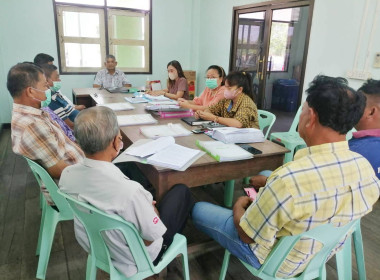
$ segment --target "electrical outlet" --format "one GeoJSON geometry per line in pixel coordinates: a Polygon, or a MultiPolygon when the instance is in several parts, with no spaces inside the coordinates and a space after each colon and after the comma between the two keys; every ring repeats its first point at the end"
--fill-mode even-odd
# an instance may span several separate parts
{"type": "Polygon", "coordinates": [[[370,79],[372,76],[371,72],[366,71],[362,70],[358,70],[355,69],[347,71],[347,78],[353,79],[364,80],[370,79]]]}
{"type": "Polygon", "coordinates": [[[380,68],[380,52],[379,52],[375,54],[375,58],[373,66],[375,68],[380,68]]]}

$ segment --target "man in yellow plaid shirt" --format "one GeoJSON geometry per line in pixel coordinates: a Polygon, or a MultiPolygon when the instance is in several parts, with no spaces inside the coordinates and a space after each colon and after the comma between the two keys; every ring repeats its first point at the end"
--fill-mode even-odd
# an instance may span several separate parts
{"type": "MultiPolygon", "coordinates": [[[[260,268],[279,237],[300,234],[322,224],[331,223],[337,226],[341,226],[370,212],[374,203],[378,200],[380,184],[369,162],[362,156],[349,150],[345,135],[360,119],[365,106],[365,98],[362,93],[356,91],[349,87],[345,79],[317,76],[309,86],[307,99],[303,106],[299,124],[299,134],[305,141],[308,147],[297,152],[293,160],[274,171],[268,179],[265,187],[261,188],[255,201],[251,201],[248,197],[240,197],[235,204],[232,211],[206,202],[200,202],[195,205],[192,215],[195,226],[213,238],[234,255],[256,268],[260,268]]],[[[299,241],[279,269],[277,276],[284,278],[292,277],[302,272],[313,256],[321,247],[318,242],[309,239],[299,241]]],[[[343,245],[343,240],[336,249],[343,245]]]]}

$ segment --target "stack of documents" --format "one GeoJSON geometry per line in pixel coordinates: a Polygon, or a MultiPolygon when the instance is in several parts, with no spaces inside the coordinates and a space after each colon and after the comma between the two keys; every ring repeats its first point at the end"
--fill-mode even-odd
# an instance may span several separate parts
{"type": "Polygon", "coordinates": [[[119,102],[121,103],[113,103],[101,104],[97,104],[97,106],[104,106],[109,108],[115,111],[131,110],[135,109],[135,107],[128,103],[124,102],[119,102]]]}
{"type": "Polygon", "coordinates": [[[159,95],[157,96],[146,94],[147,93],[143,94],[143,97],[151,101],[166,101],[171,100],[170,98],[163,96],[165,95],[159,95]]]}
{"type": "Polygon", "coordinates": [[[215,159],[220,162],[229,161],[234,161],[248,159],[253,158],[253,155],[249,152],[238,146],[234,144],[226,144],[219,141],[201,141],[197,140],[196,145],[206,152],[215,159]]]}
{"type": "Polygon", "coordinates": [[[121,115],[117,116],[117,118],[119,126],[127,126],[145,124],[152,124],[157,123],[157,120],[153,118],[150,114],[137,114],[133,115],[121,115]]]}
{"type": "Polygon", "coordinates": [[[223,142],[224,143],[247,143],[264,142],[265,140],[264,136],[261,130],[260,129],[250,128],[241,128],[227,127],[223,127],[221,128],[215,128],[213,129],[212,138],[223,142]]]}
{"type": "Polygon", "coordinates": [[[137,97],[133,96],[131,97],[125,97],[126,101],[127,101],[133,104],[142,103],[148,103],[149,101],[149,100],[143,97],[137,97]]]}
{"type": "Polygon", "coordinates": [[[205,153],[199,150],[192,149],[176,144],[174,137],[163,137],[153,140],[141,139],[128,148],[124,153],[114,160],[114,163],[118,162],[131,160],[176,170],[181,171],[185,170],[205,153]]]}
{"type": "Polygon", "coordinates": [[[181,124],[174,124],[170,123],[166,125],[160,125],[141,127],[140,130],[141,132],[145,137],[154,139],[165,136],[170,136],[175,137],[191,135],[193,133],[192,132],[183,127],[181,124]]]}

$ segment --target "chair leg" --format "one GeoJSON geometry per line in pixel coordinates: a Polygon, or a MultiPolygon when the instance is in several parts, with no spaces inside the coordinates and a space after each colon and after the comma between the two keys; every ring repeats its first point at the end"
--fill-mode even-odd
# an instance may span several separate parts
{"type": "Polygon", "coordinates": [[[97,272],[97,268],[95,264],[95,262],[90,254],[89,254],[87,259],[86,274],[86,280],[96,280],[97,272]]]}
{"type": "Polygon", "coordinates": [[[224,203],[226,207],[232,207],[232,204],[234,192],[234,186],[235,180],[227,180],[229,181],[225,181],[224,198],[224,203]]]}
{"type": "Polygon", "coordinates": [[[43,230],[44,228],[45,216],[47,209],[46,200],[43,198],[42,202],[41,200],[42,208],[41,206],[42,211],[41,215],[41,219],[39,233],[38,241],[36,251],[36,255],[38,256],[40,255],[41,243],[43,230]]]}
{"type": "Polygon", "coordinates": [[[188,264],[188,260],[187,249],[186,252],[181,254],[182,263],[183,273],[184,280],[190,280],[189,269],[188,264]]]}
{"type": "Polygon", "coordinates": [[[38,263],[36,278],[41,279],[45,279],[48,264],[55,232],[58,221],[57,213],[47,205],[46,206],[42,234],[41,238],[40,253],[38,263]]]}
{"type": "Polygon", "coordinates": [[[352,279],[352,265],[351,246],[351,236],[349,236],[345,242],[344,246],[343,247],[336,255],[336,262],[337,266],[338,278],[340,280],[348,280],[352,279]]]}
{"type": "Polygon", "coordinates": [[[244,185],[245,184],[249,184],[250,177],[245,177],[243,180],[244,185]]]}
{"type": "Polygon", "coordinates": [[[358,223],[356,228],[352,235],[354,244],[355,254],[357,266],[359,277],[360,280],[366,280],[366,271],[364,257],[364,253],[362,240],[362,236],[361,232],[360,223],[358,223]]]}
{"type": "Polygon", "coordinates": [[[219,280],[224,280],[225,278],[229,263],[230,257],[230,252],[227,250],[225,250],[225,252],[222,266],[219,278],[219,280]]]}

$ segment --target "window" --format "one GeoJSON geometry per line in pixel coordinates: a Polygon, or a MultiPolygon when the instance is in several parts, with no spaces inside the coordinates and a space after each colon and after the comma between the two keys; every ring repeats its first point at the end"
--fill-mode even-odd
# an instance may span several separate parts
{"type": "Polygon", "coordinates": [[[299,21],[300,8],[291,8],[285,9],[274,10],[273,13],[270,38],[269,54],[268,67],[268,71],[275,71],[284,72],[288,71],[292,38],[294,29],[294,23],[299,21]]]}
{"type": "Polygon", "coordinates": [[[56,14],[57,36],[60,71],[63,73],[95,73],[102,67],[106,54],[111,54],[115,56],[118,63],[117,68],[125,72],[132,73],[151,73],[151,0],[54,0],[56,14]]]}

